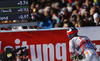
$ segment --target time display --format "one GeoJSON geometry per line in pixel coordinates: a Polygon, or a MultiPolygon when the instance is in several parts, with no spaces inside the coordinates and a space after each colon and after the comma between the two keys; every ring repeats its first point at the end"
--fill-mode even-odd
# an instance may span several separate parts
{"type": "Polygon", "coordinates": [[[8,1],[0,1],[0,20],[22,20],[23,19],[28,20],[29,18],[29,9],[28,0],[10,0],[8,1]]]}

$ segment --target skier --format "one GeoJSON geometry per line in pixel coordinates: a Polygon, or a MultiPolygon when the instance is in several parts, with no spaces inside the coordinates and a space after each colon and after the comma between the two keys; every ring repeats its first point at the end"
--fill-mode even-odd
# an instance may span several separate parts
{"type": "Polygon", "coordinates": [[[69,44],[69,52],[72,54],[70,55],[71,59],[73,59],[75,61],[99,61],[99,57],[96,51],[95,52],[96,48],[94,45],[87,36],[79,36],[77,35],[78,31],[75,27],[72,27],[67,30],[67,35],[70,39],[69,44]]]}

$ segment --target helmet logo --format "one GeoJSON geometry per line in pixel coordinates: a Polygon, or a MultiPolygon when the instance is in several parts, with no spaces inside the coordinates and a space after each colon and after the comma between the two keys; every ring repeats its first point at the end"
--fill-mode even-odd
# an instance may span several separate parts
{"type": "Polygon", "coordinates": [[[77,34],[78,30],[75,28],[69,28],[67,31],[67,36],[71,39],[72,38],[77,34]]]}

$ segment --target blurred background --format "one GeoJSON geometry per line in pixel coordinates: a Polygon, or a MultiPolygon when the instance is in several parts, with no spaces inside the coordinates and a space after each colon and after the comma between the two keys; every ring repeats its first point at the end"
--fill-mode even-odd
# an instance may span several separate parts
{"type": "MultiPolygon", "coordinates": [[[[24,13],[21,12],[20,14],[24,14],[26,15],[27,13],[27,16],[23,16],[19,19],[18,20],[15,16],[16,19],[6,20],[2,19],[1,14],[0,17],[1,18],[0,21],[1,26],[0,30],[10,30],[31,29],[43,29],[58,28],[76,27],[84,27],[95,26],[99,26],[100,24],[100,0],[31,0],[26,0],[26,2],[25,2],[22,0],[18,2],[22,3],[22,6],[20,7],[21,9],[23,5],[23,7],[28,8],[28,11],[27,9],[23,11],[24,13]],[[13,22],[13,24],[12,26],[7,26],[6,28],[5,24],[8,24],[11,25],[13,22]],[[15,26],[14,25],[15,24],[17,23],[21,23],[15,26]],[[20,25],[23,23],[25,25],[20,25]],[[27,24],[29,23],[32,25],[27,24]],[[28,5],[27,2],[27,1],[28,1],[28,5]],[[3,25],[5,26],[2,26],[3,25]]],[[[0,2],[7,1],[13,1],[11,0],[0,0],[0,2]]],[[[10,18],[14,18],[15,17],[12,17],[17,15],[17,13],[10,18]]],[[[2,6],[6,6],[5,4],[2,6]]],[[[2,9],[1,5],[0,8],[1,9],[2,9]]],[[[1,11],[4,13],[2,10],[1,11]]],[[[10,9],[9,10],[10,12],[10,9]]]]}

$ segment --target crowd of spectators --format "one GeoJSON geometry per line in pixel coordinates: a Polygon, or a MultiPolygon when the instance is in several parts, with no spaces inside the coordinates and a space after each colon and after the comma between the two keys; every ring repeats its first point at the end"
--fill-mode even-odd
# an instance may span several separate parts
{"type": "MultiPolygon", "coordinates": [[[[38,29],[36,28],[41,29],[45,29],[56,28],[60,28],[75,27],[79,27],[94,26],[99,26],[100,24],[100,0],[29,0],[29,8],[30,16],[29,21],[32,21],[40,23],[37,25],[39,26],[32,26],[30,27],[26,26],[20,27],[22,26],[15,27],[12,29],[35,29],[33,28],[38,29]]],[[[6,28],[2,28],[1,30],[2,30],[6,28]]]]}
{"type": "Polygon", "coordinates": [[[67,27],[77,27],[92,26],[99,26],[100,24],[100,0],[32,0],[31,2],[30,9],[31,21],[34,21],[39,22],[39,28],[42,29],[40,28],[44,29],[55,28],[62,27],[66,28],[67,27]]]}

